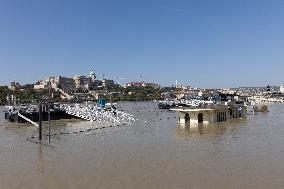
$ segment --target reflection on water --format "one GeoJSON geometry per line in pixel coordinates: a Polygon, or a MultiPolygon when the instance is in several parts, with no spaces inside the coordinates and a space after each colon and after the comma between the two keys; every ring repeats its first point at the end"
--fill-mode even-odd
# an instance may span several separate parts
{"type": "MultiPolygon", "coordinates": [[[[114,127],[110,124],[99,123],[99,124],[82,121],[64,121],[52,122],[52,134],[51,143],[54,148],[29,142],[25,138],[33,136],[37,137],[37,130],[34,126],[9,124],[0,118],[0,188],[126,188],[142,188],[238,188],[283,189],[284,155],[284,105],[276,105],[269,107],[270,112],[266,114],[250,115],[245,119],[205,125],[179,125],[176,112],[158,111],[156,103],[120,103],[119,105],[124,111],[133,113],[139,121],[130,125],[114,127]]],[[[45,122],[44,133],[44,142],[47,141],[47,125],[45,122]]]]}
{"type": "Polygon", "coordinates": [[[233,119],[235,120],[230,120],[226,122],[212,123],[206,124],[196,123],[188,123],[184,124],[182,123],[178,123],[175,129],[176,135],[178,137],[184,138],[201,137],[219,137],[225,134],[234,134],[236,131],[236,129],[240,128],[240,125],[244,126],[247,122],[247,119],[233,119]]]}

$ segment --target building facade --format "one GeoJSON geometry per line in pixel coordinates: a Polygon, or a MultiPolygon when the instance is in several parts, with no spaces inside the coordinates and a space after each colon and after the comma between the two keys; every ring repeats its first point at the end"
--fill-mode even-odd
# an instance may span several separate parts
{"type": "Polygon", "coordinates": [[[217,122],[221,122],[226,121],[232,119],[236,119],[246,117],[247,113],[247,106],[240,104],[232,104],[230,105],[215,105],[210,107],[202,108],[195,108],[177,109],[173,109],[173,110],[178,112],[179,114],[179,123],[184,124],[188,123],[190,124],[205,123],[205,124],[217,122]]]}
{"type": "Polygon", "coordinates": [[[112,80],[103,79],[102,82],[102,86],[105,87],[110,88],[114,86],[114,81],[112,80]]]}
{"type": "Polygon", "coordinates": [[[91,82],[92,82],[91,78],[84,76],[76,76],[73,78],[75,83],[75,88],[77,89],[88,90],[91,82]]]}
{"type": "Polygon", "coordinates": [[[51,77],[41,80],[40,80],[34,85],[34,89],[38,90],[41,89],[59,89],[59,88],[66,91],[67,90],[72,90],[76,88],[75,81],[73,78],[64,77],[60,76],[55,76],[57,77],[51,77]]]}
{"type": "Polygon", "coordinates": [[[14,81],[12,82],[11,83],[9,87],[9,89],[13,91],[17,90],[21,88],[21,86],[18,82],[14,81]]]}
{"type": "Polygon", "coordinates": [[[38,90],[43,89],[51,89],[49,88],[56,89],[62,89],[63,91],[78,90],[76,89],[85,90],[94,90],[100,87],[113,87],[114,85],[114,81],[112,80],[105,80],[107,79],[100,80],[96,80],[96,76],[93,70],[92,70],[89,75],[90,76],[76,76],[72,78],[59,76],[46,78],[47,79],[40,80],[34,85],[34,89],[38,90]]]}

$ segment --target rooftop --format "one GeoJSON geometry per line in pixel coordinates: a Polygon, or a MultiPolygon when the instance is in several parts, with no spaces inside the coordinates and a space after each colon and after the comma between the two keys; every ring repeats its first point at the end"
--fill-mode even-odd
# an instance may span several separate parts
{"type": "Polygon", "coordinates": [[[169,109],[173,111],[184,112],[191,112],[206,111],[210,111],[221,110],[225,108],[237,107],[235,106],[239,104],[225,105],[218,105],[214,104],[216,105],[205,105],[194,107],[187,107],[175,108],[169,109]]]}

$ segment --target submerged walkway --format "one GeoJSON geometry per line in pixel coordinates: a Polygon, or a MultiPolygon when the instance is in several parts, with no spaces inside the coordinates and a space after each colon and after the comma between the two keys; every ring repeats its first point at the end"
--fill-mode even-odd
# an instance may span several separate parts
{"type": "Polygon", "coordinates": [[[90,105],[74,104],[76,105],[65,104],[61,104],[60,108],[65,111],[69,114],[92,122],[92,121],[103,122],[111,122],[116,124],[130,122],[135,122],[135,119],[133,115],[117,110],[113,108],[103,108],[99,106],[91,104],[90,105]]]}

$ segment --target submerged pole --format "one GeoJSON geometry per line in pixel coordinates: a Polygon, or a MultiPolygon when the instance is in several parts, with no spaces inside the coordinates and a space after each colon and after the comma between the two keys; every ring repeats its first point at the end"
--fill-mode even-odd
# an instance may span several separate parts
{"type": "Polygon", "coordinates": [[[39,108],[39,141],[43,140],[42,139],[42,101],[40,101],[39,108]]]}
{"type": "Polygon", "coordinates": [[[48,105],[48,123],[49,121],[48,130],[48,134],[49,132],[48,137],[49,143],[50,145],[50,139],[51,129],[50,131],[51,123],[51,117],[50,113],[51,115],[50,109],[51,105],[50,107],[50,102],[48,105]]]}

